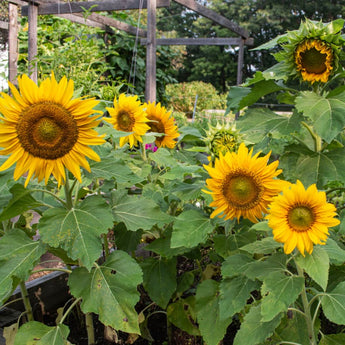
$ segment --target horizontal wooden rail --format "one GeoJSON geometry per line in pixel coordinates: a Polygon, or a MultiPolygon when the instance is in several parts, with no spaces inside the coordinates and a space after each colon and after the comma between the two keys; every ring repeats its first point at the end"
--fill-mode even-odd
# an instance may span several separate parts
{"type": "MultiPolygon", "coordinates": [[[[164,38],[162,39],[157,39],[156,42],[157,45],[240,45],[242,40],[241,38],[164,38]]],[[[254,44],[253,38],[249,38],[244,40],[244,44],[250,46],[254,44]]],[[[148,40],[145,39],[141,39],[141,44],[146,45],[148,40]]]]}

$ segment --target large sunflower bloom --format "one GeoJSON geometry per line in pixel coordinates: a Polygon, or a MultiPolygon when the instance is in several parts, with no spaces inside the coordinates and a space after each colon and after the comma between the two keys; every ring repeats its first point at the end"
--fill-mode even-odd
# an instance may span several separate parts
{"type": "Polygon", "coordinates": [[[336,216],[336,207],[332,204],[326,202],[326,192],[318,191],[314,183],[306,191],[301,181],[296,181],[298,182],[283,190],[283,192],[271,201],[269,213],[266,217],[269,225],[273,230],[273,234],[274,238],[277,242],[284,243],[284,253],[289,254],[297,247],[303,257],[305,249],[310,255],[313,250],[313,244],[324,244],[329,234],[328,228],[338,225],[340,221],[334,217],[336,216]]]}
{"type": "Polygon", "coordinates": [[[166,108],[159,103],[157,104],[149,102],[145,104],[146,108],[146,113],[149,121],[148,125],[150,126],[150,132],[162,133],[164,135],[156,137],[155,143],[158,148],[163,147],[174,148],[176,144],[176,140],[175,139],[179,137],[179,133],[178,133],[174,118],[171,115],[171,110],[169,113],[166,108]]]}
{"type": "Polygon", "coordinates": [[[144,107],[136,95],[132,96],[127,96],[124,94],[120,94],[118,99],[114,98],[114,108],[106,108],[111,116],[110,118],[105,118],[106,121],[112,124],[115,129],[121,131],[126,132],[130,132],[130,134],[124,137],[120,137],[120,147],[124,146],[128,142],[131,147],[135,146],[138,141],[142,143],[142,137],[150,128],[147,124],[148,119],[147,118],[144,109],[144,107]]]}
{"type": "Polygon", "coordinates": [[[320,40],[312,39],[308,39],[299,44],[296,49],[295,54],[295,62],[297,70],[300,71],[303,80],[311,83],[312,84],[317,81],[325,83],[328,81],[331,72],[333,68],[333,51],[331,47],[324,42],[320,40]]]}
{"type": "Polygon", "coordinates": [[[204,191],[212,195],[214,201],[209,205],[216,208],[211,214],[211,218],[222,213],[226,215],[225,219],[232,219],[236,217],[239,220],[241,216],[250,220],[255,223],[266,213],[268,205],[274,196],[280,193],[286,182],[275,178],[282,171],[277,169],[279,162],[275,161],[270,164],[267,164],[270,154],[263,157],[258,157],[260,152],[254,155],[252,148],[248,153],[248,148],[242,143],[239,148],[238,153],[228,152],[224,155],[221,152],[219,159],[216,159],[214,167],[204,165],[205,169],[209,172],[211,178],[206,180],[207,187],[210,191],[204,191]]]}
{"type": "Polygon", "coordinates": [[[0,151],[0,155],[11,155],[0,168],[0,171],[4,171],[16,163],[14,174],[14,180],[18,179],[27,172],[25,187],[32,177],[37,177],[39,182],[44,179],[46,184],[52,173],[60,185],[66,180],[65,167],[81,182],[80,165],[90,172],[90,166],[85,156],[99,162],[99,156],[87,145],[99,145],[105,142],[93,128],[99,124],[100,120],[90,115],[98,112],[93,109],[98,103],[95,99],[73,98],[74,82],[63,77],[58,84],[53,73],[51,78],[47,78],[38,87],[26,74],[18,78],[19,92],[13,84],[9,83],[13,98],[1,92],[0,103],[0,146],[4,148],[0,151]]]}

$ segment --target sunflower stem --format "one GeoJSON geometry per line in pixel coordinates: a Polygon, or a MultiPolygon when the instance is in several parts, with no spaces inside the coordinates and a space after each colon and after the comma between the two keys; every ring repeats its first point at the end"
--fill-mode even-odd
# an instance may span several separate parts
{"type": "MultiPolygon", "coordinates": [[[[306,322],[307,326],[310,345],[317,345],[314,329],[313,319],[311,315],[310,305],[307,297],[306,290],[305,285],[301,293],[301,298],[302,300],[305,317],[306,322]]],[[[304,278],[304,270],[295,262],[297,270],[299,276],[304,278]]]]}
{"type": "Polygon", "coordinates": [[[70,186],[68,177],[68,173],[66,170],[66,178],[64,186],[66,202],[66,205],[69,210],[73,208],[72,192],[72,188],[70,188],[70,186]]]}
{"type": "Polygon", "coordinates": [[[109,244],[107,236],[107,234],[103,234],[104,247],[104,251],[105,257],[106,259],[109,255],[109,244]]]}
{"type": "Polygon", "coordinates": [[[314,141],[314,151],[317,152],[321,152],[322,146],[322,141],[321,137],[314,132],[312,128],[308,124],[303,121],[301,121],[301,123],[308,131],[312,137],[314,141]]]}
{"type": "Polygon", "coordinates": [[[85,316],[85,320],[87,333],[88,341],[88,345],[94,345],[95,343],[95,335],[93,322],[92,313],[86,313],[85,316]]]}
{"type": "Polygon", "coordinates": [[[144,162],[147,162],[147,156],[146,152],[145,145],[144,143],[141,143],[141,152],[142,158],[144,162]]]}
{"type": "Polygon", "coordinates": [[[21,281],[19,284],[23,301],[25,308],[27,319],[29,321],[34,321],[32,307],[30,301],[28,292],[24,281],[21,281]]]}

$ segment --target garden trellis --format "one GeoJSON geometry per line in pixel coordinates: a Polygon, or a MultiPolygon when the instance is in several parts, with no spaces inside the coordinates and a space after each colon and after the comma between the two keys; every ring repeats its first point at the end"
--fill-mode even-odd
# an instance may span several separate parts
{"type": "Polygon", "coordinates": [[[162,39],[156,38],[156,8],[170,6],[170,0],[134,0],[63,2],[51,2],[40,0],[9,0],[9,23],[1,26],[9,28],[9,80],[14,83],[17,75],[16,63],[18,55],[17,51],[18,19],[18,6],[21,6],[21,14],[28,17],[29,28],[28,33],[28,47],[29,71],[30,78],[37,82],[37,68],[34,62],[37,52],[37,15],[53,14],[70,20],[79,23],[100,28],[109,33],[114,33],[112,27],[142,38],[140,43],[146,45],[146,90],[145,99],[151,101],[156,101],[156,45],[235,45],[239,47],[238,51],[237,84],[242,83],[242,72],[244,53],[244,45],[253,45],[253,39],[249,37],[248,32],[230,20],[193,0],[172,0],[177,3],[205,17],[235,33],[239,37],[219,38],[180,38],[162,39]],[[147,30],[143,30],[114,19],[93,12],[147,8],[147,30]],[[92,13],[85,19],[82,14],[86,10],[92,13]]]}

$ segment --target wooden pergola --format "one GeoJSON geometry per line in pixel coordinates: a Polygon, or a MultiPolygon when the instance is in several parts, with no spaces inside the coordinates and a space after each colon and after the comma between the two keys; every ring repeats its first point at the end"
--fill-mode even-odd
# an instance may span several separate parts
{"type": "Polygon", "coordinates": [[[74,22],[100,28],[109,33],[114,33],[114,28],[142,38],[140,43],[146,45],[146,101],[156,102],[156,45],[235,45],[239,47],[237,73],[237,84],[242,83],[242,74],[244,51],[244,45],[253,45],[253,39],[249,37],[248,32],[230,20],[204,6],[200,5],[194,0],[172,0],[205,17],[235,33],[239,37],[219,38],[182,38],[156,39],[156,9],[160,7],[170,7],[170,0],[115,0],[68,2],[59,2],[47,0],[8,0],[9,4],[9,23],[0,22],[0,27],[9,29],[9,79],[12,83],[16,83],[17,71],[18,47],[17,37],[18,33],[18,7],[21,6],[21,16],[28,16],[28,46],[29,74],[31,79],[37,82],[37,67],[34,61],[37,54],[37,23],[38,15],[44,15],[51,14],[68,19],[74,22]],[[147,30],[139,29],[128,24],[96,13],[97,12],[136,9],[147,8],[147,30]],[[85,9],[92,12],[85,20],[82,13],[85,9]]]}

